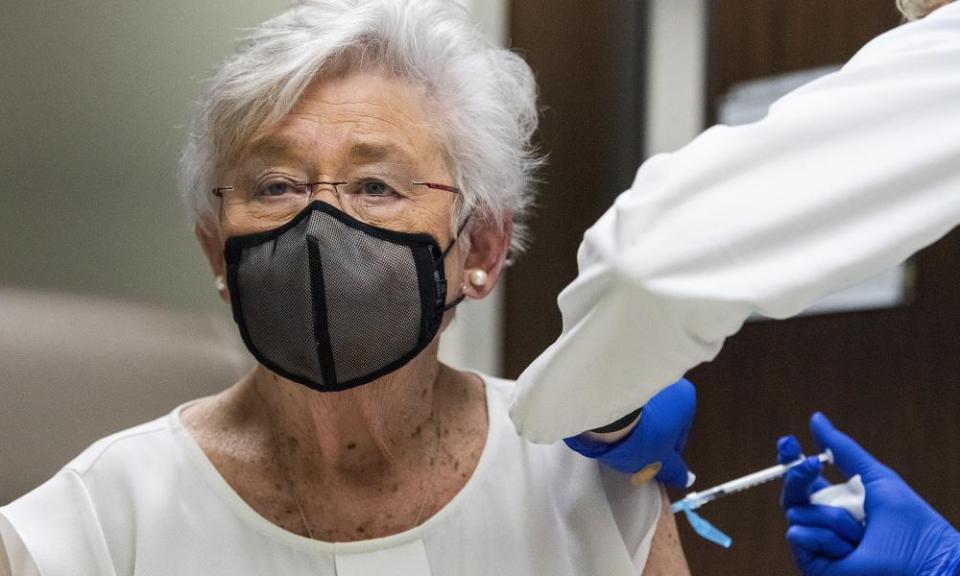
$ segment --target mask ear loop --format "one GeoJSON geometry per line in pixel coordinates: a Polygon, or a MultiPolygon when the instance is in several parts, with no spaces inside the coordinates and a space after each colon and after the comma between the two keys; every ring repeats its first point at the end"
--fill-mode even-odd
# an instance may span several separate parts
{"type": "MultiPolygon", "coordinates": [[[[468,224],[472,215],[472,209],[466,217],[457,230],[457,231],[447,248],[443,251],[442,255],[444,260],[449,253],[468,224]]],[[[443,307],[442,312],[445,312],[453,308],[463,302],[466,298],[466,294],[461,291],[461,295],[448,304],[443,307]]]]}
{"type": "Polygon", "coordinates": [[[458,228],[455,234],[451,240],[448,246],[442,253],[444,260],[456,243],[458,239],[466,227],[469,222],[472,215],[472,209],[458,228]]]}

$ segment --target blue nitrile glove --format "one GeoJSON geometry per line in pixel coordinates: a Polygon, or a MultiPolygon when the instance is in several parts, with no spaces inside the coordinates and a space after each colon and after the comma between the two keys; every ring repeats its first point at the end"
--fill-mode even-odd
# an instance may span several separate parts
{"type": "Polygon", "coordinates": [[[563,440],[572,449],[585,456],[596,459],[621,472],[634,473],[657,461],[662,464],[656,478],[663,483],[678,487],[686,487],[688,475],[687,467],[681,455],[694,417],[696,405],[696,392],[693,384],[682,378],[653,396],[643,408],[639,423],[628,435],[614,443],[606,443],[586,438],[583,434],[563,440]]]}
{"type": "MultiPolygon", "coordinates": [[[[876,460],[853,440],[833,427],[824,415],[816,412],[811,419],[812,434],[821,447],[832,449],[836,466],[847,476],[860,475],[866,490],[865,510],[866,518],[864,527],[842,508],[809,505],[809,495],[828,484],[820,475],[820,463],[811,457],[789,472],[784,482],[783,503],[789,525],[787,538],[796,562],[805,575],[822,576],[898,575],[923,576],[957,576],[960,572],[960,534],[921,498],[894,472],[876,460]]],[[[797,460],[800,446],[793,437],[780,439],[778,447],[781,462],[797,460]]]]}

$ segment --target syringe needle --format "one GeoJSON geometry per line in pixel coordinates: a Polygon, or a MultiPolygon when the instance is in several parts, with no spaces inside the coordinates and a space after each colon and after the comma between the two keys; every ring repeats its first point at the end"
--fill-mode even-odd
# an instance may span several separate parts
{"type": "MultiPolygon", "coordinates": [[[[795,461],[787,464],[776,465],[738,478],[700,492],[691,492],[681,500],[674,503],[671,507],[672,512],[676,513],[684,509],[694,510],[706,503],[726,495],[748,489],[771,481],[786,475],[789,470],[803,463],[806,459],[802,457],[795,461]]],[[[816,456],[821,463],[833,463],[833,453],[828,449],[816,456]]]]}

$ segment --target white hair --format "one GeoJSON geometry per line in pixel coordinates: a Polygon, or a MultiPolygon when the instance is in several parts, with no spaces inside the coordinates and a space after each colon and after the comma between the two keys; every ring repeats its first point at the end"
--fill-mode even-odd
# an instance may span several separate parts
{"type": "Polygon", "coordinates": [[[485,38],[464,9],[450,0],[305,0],[251,30],[210,81],[180,160],[180,187],[192,222],[210,231],[217,228],[217,211],[210,190],[225,183],[218,181],[253,134],[262,127],[277,122],[289,112],[315,77],[373,65],[426,88],[431,113],[436,113],[447,160],[463,196],[456,219],[468,209],[475,219],[486,218],[502,224],[507,213],[513,215],[513,253],[521,252],[527,241],[525,219],[532,202],[535,172],[543,160],[530,142],[538,122],[535,79],[524,60],[509,50],[498,48],[485,38]]]}
{"type": "Polygon", "coordinates": [[[897,7],[907,20],[915,20],[923,18],[935,10],[949,3],[954,0],[896,0],[897,7]]]}

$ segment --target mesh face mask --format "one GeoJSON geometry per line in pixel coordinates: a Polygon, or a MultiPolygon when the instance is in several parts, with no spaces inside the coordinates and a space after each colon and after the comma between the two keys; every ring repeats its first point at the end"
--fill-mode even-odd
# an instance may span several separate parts
{"type": "Polygon", "coordinates": [[[271,231],[228,238],[225,255],[233,315],[245,344],[257,360],[277,374],[319,391],[337,391],[359,386],[402,367],[429,345],[439,330],[444,311],[464,300],[462,296],[447,306],[444,259],[456,240],[443,252],[431,235],[395,232],[362,223],[329,204],[316,200],[284,226],[271,231]]]}

